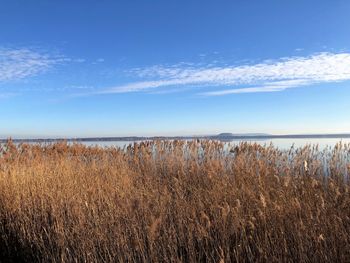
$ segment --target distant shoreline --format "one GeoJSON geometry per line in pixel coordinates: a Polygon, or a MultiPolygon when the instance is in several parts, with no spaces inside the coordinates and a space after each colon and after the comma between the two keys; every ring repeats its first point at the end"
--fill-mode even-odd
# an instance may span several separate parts
{"type": "MultiPolygon", "coordinates": [[[[61,141],[78,142],[118,141],[134,141],[157,140],[190,140],[197,139],[220,140],[224,141],[239,140],[258,140],[281,139],[327,139],[325,138],[341,139],[350,138],[350,134],[292,134],[290,135],[228,135],[223,136],[219,135],[197,136],[149,136],[151,137],[143,136],[114,137],[93,137],[71,138],[41,138],[27,139],[23,138],[19,139],[12,139],[12,141],[17,143],[24,142],[57,142],[61,141]]],[[[0,143],[4,143],[8,141],[8,139],[0,139],[0,143]]]]}

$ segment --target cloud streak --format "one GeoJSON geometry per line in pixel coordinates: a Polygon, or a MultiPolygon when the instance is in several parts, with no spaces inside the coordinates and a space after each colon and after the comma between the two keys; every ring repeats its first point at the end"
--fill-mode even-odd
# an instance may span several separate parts
{"type": "Polygon", "coordinates": [[[35,76],[46,71],[55,65],[66,61],[66,58],[57,56],[55,57],[45,53],[32,50],[33,49],[24,48],[10,49],[0,48],[0,83],[22,79],[33,76],[35,76]]]}
{"type": "Polygon", "coordinates": [[[178,87],[186,87],[191,86],[202,87],[206,89],[210,88],[211,90],[199,93],[205,96],[219,96],[231,94],[263,92],[275,92],[282,91],[286,89],[316,84],[332,82],[338,82],[350,80],[350,53],[328,53],[324,52],[304,57],[291,57],[265,61],[260,63],[248,65],[230,66],[201,66],[181,64],[168,67],[157,66],[141,69],[135,69],[131,72],[143,80],[102,90],[96,93],[103,94],[137,92],[148,92],[155,89],[164,89],[178,87]],[[229,89],[220,90],[225,87],[229,87],[229,89]]]}

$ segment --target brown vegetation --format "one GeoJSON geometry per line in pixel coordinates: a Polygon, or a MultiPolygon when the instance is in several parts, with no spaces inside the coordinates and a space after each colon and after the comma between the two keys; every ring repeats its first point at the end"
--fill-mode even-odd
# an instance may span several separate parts
{"type": "Polygon", "coordinates": [[[173,142],[160,141],[135,144],[124,149],[89,147],[77,144],[58,143],[49,145],[15,145],[10,142],[0,147],[0,261],[9,262],[222,262],[350,262],[350,196],[349,169],[350,145],[337,144],[334,148],[321,151],[315,145],[283,151],[270,146],[243,143],[234,148],[219,142],[209,141],[173,142]]]}

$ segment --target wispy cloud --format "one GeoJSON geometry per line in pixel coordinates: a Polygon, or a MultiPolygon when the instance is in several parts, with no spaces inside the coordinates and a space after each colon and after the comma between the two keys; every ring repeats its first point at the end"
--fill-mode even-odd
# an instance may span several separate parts
{"type": "Polygon", "coordinates": [[[70,60],[62,56],[56,56],[50,55],[44,52],[37,51],[32,49],[24,48],[11,49],[5,48],[0,48],[0,82],[5,82],[9,81],[22,79],[28,77],[35,76],[46,71],[56,64],[64,62],[70,60]]]}
{"type": "Polygon", "coordinates": [[[156,66],[140,69],[134,69],[132,72],[139,77],[140,81],[135,82],[106,89],[99,91],[99,94],[137,92],[146,91],[163,88],[168,88],[193,86],[206,88],[211,87],[210,91],[199,93],[208,96],[216,96],[241,93],[268,92],[273,92],[282,91],[289,88],[304,86],[320,83],[345,81],[350,79],[350,53],[328,53],[324,52],[304,57],[289,57],[276,60],[268,60],[257,64],[228,66],[215,66],[211,65],[203,66],[199,66],[188,64],[183,64],[165,67],[163,66],[156,66]],[[218,90],[218,87],[230,87],[230,89],[218,90]]]}
{"type": "Polygon", "coordinates": [[[249,93],[273,92],[275,92],[282,91],[289,88],[304,86],[313,84],[313,82],[306,80],[301,79],[299,80],[295,79],[297,80],[289,80],[281,81],[269,82],[265,84],[259,86],[244,88],[228,89],[226,90],[212,91],[201,93],[201,95],[210,96],[219,96],[232,94],[249,93]]]}

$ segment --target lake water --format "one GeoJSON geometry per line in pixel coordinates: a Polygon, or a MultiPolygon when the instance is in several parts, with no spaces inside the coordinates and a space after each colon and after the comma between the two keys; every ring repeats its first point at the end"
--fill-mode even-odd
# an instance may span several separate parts
{"type": "MultiPolygon", "coordinates": [[[[281,149],[289,149],[293,144],[295,148],[296,147],[302,147],[309,144],[318,144],[320,149],[322,149],[328,146],[333,147],[336,143],[341,142],[346,143],[346,144],[350,143],[350,138],[343,139],[335,138],[309,138],[307,139],[280,139],[248,140],[238,140],[224,141],[233,145],[241,143],[239,142],[244,142],[257,143],[261,145],[270,145],[271,143],[275,146],[281,149]]],[[[86,141],[81,143],[88,146],[90,146],[113,147],[122,147],[127,146],[134,143],[133,141],[86,141]]]]}

